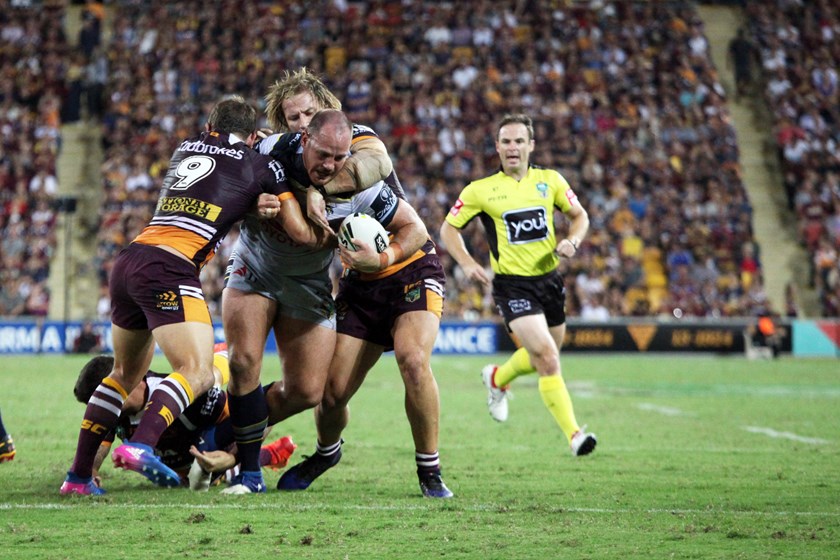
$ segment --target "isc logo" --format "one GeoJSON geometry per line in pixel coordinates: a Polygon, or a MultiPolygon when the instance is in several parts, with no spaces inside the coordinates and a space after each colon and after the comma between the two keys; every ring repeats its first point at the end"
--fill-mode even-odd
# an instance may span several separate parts
{"type": "Polygon", "coordinates": [[[549,235],[546,218],[546,210],[542,207],[535,207],[531,208],[521,209],[504,213],[502,216],[506,226],[508,242],[513,245],[519,244],[523,244],[546,239],[549,235]]]}
{"type": "Polygon", "coordinates": [[[107,430],[107,428],[101,424],[95,423],[88,419],[84,419],[81,425],[81,429],[90,431],[94,433],[99,435],[104,434],[107,430]]]}
{"type": "Polygon", "coordinates": [[[374,240],[376,245],[376,249],[378,253],[382,253],[388,246],[388,244],[384,238],[381,234],[377,234],[374,240]]]}

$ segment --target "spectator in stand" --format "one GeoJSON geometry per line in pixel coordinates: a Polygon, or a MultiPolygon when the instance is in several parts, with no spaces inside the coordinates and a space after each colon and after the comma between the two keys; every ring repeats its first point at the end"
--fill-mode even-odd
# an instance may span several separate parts
{"type": "Polygon", "coordinates": [[[733,71],[733,75],[735,79],[735,101],[739,101],[741,97],[750,93],[753,81],[753,66],[758,60],[758,50],[755,45],[747,36],[747,32],[743,27],[739,27],[737,35],[729,42],[729,46],[727,50],[727,64],[733,71]]]}
{"type": "Polygon", "coordinates": [[[11,274],[4,274],[4,279],[3,288],[0,292],[0,316],[13,316],[22,315],[26,309],[27,297],[27,293],[23,288],[24,282],[17,270],[13,270],[11,274]]]}
{"type": "Polygon", "coordinates": [[[85,321],[80,332],[75,339],[73,345],[73,353],[98,353],[102,351],[102,344],[101,337],[94,329],[93,324],[89,321],[85,321]]]}
{"type": "Polygon", "coordinates": [[[65,86],[70,52],[61,32],[64,9],[43,9],[25,5],[14,5],[3,11],[2,38],[4,49],[0,64],[6,78],[0,90],[0,126],[5,131],[0,146],[0,234],[5,243],[0,248],[0,314],[45,316],[49,303],[49,293],[45,285],[49,262],[43,255],[51,254],[55,246],[54,220],[49,219],[49,211],[57,187],[54,176],[56,159],[60,146],[60,93],[65,86]]]}
{"type": "Polygon", "coordinates": [[[830,100],[836,96],[838,86],[837,69],[840,64],[840,53],[830,47],[836,43],[835,29],[840,25],[840,14],[823,2],[803,4],[801,11],[792,11],[787,4],[749,3],[746,8],[749,35],[760,47],[767,86],[766,97],[775,116],[776,139],[789,205],[797,214],[801,239],[811,256],[812,275],[822,306],[822,315],[836,317],[839,286],[832,280],[837,274],[822,275],[819,263],[827,263],[831,251],[840,251],[840,238],[828,236],[827,244],[822,241],[825,232],[840,203],[833,179],[839,164],[837,143],[840,138],[840,119],[836,107],[830,100]],[[777,95],[779,81],[791,83],[784,95],[777,95]]]}

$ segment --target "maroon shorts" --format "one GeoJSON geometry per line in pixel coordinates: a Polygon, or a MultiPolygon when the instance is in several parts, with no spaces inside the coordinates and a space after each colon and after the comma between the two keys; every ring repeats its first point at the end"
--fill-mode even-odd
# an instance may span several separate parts
{"type": "Polygon", "coordinates": [[[553,327],[564,324],[566,320],[565,309],[565,289],[562,275],[557,270],[542,276],[529,277],[502,275],[497,274],[494,278],[492,294],[498,310],[509,329],[509,323],[519,317],[529,315],[544,314],[549,327],[553,327]]]}
{"type": "Polygon", "coordinates": [[[336,300],[337,332],[380,345],[387,350],[393,350],[392,330],[397,317],[410,311],[429,311],[440,317],[442,313],[445,290],[445,274],[436,254],[427,254],[391,275],[377,280],[363,281],[351,276],[341,280],[336,300]]]}
{"type": "Polygon", "coordinates": [[[211,324],[210,314],[204,299],[198,272],[193,264],[160,248],[133,242],[120,252],[115,261],[110,280],[111,314],[112,323],[124,329],[137,330],[152,330],[163,325],[193,321],[211,324]]]}

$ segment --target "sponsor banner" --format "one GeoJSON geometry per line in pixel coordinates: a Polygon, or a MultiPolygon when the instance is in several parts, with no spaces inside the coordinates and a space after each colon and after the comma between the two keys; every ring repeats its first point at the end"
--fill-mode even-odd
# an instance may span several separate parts
{"type": "MultiPolygon", "coordinates": [[[[754,322],[744,319],[740,320],[709,322],[698,321],[666,322],[623,320],[605,323],[585,323],[574,320],[569,320],[563,351],[609,352],[690,352],[743,353],[745,349],[745,331],[754,322]]],[[[66,353],[72,351],[73,344],[82,327],[82,322],[20,321],[0,321],[0,354],[66,353]]],[[[465,322],[442,322],[434,347],[435,354],[489,354],[514,351],[515,346],[503,324],[492,322],[471,323],[465,322]]],[[[813,354],[830,355],[837,350],[837,324],[832,322],[796,321],[792,323],[783,321],[777,327],[783,352],[791,352],[794,338],[798,341],[799,355],[813,354]],[[824,338],[832,342],[819,352],[805,345],[804,339],[817,340],[808,333],[819,329],[824,338]],[[801,333],[797,338],[792,335],[796,330],[801,333]]],[[[109,323],[94,323],[94,329],[102,338],[105,353],[112,353],[111,327],[109,323]]],[[[224,332],[221,324],[214,324],[214,331],[217,343],[224,340],[224,332]]],[[[265,349],[267,353],[276,353],[275,337],[270,334],[265,349]]]]}
{"type": "MultiPolygon", "coordinates": [[[[42,322],[34,321],[0,322],[0,355],[5,354],[63,353],[72,351],[73,345],[82,328],[82,322],[70,322],[66,323],[48,321],[42,322]]],[[[94,331],[101,336],[106,352],[111,352],[112,347],[110,323],[94,323],[94,331]]]]}
{"type": "MultiPolygon", "coordinates": [[[[657,322],[648,320],[636,321],[625,319],[602,323],[587,323],[569,319],[563,347],[564,352],[572,351],[641,352],[645,353],[676,352],[745,353],[745,331],[754,323],[746,319],[710,322],[706,321],[657,322]]],[[[783,352],[791,352],[791,330],[789,322],[780,322],[778,328],[783,352]]],[[[502,329],[500,336],[500,351],[513,351],[515,346],[502,329]]]]}
{"type": "MultiPolygon", "coordinates": [[[[29,354],[46,353],[55,354],[72,352],[73,344],[82,327],[82,322],[50,322],[20,321],[18,322],[0,322],[0,354],[29,354]]],[[[498,351],[498,336],[500,332],[504,335],[504,328],[500,331],[497,323],[442,323],[433,351],[440,354],[492,354],[498,351]]],[[[102,338],[104,353],[111,353],[113,349],[110,323],[94,323],[94,329],[102,338]]],[[[266,353],[276,353],[276,344],[274,336],[270,333],[265,349],[266,353]]],[[[224,331],[221,324],[214,324],[214,334],[217,342],[224,341],[224,331]]]]}
{"type": "Polygon", "coordinates": [[[435,343],[433,352],[437,354],[492,354],[498,352],[498,346],[497,342],[499,333],[498,325],[494,323],[451,323],[443,322],[441,326],[435,343]]]}

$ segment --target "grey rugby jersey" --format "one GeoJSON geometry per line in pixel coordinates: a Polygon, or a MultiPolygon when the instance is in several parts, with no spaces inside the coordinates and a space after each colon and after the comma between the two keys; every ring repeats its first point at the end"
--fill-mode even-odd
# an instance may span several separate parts
{"type": "MultiPolygon", "coordinates": [[[[334,251],[330,249],[316,249],[299,244],[290,238],[276,220],[262,220],[250,214],[242,221],[240,236],[233,249],[264,282],[278,276],[302,276],[326,271],[334,255],[334,251]]],[[[344,218],[353,213],[359,212],[369,214],[380,222],[387,229],[397,210],[398,198],[385,182],[381,181],[370,188],[349,198],[329,197],[327,201],[327,219],[335,232],[344,218]]],[[[284,135],[275,134],[264,139],[256,147],[263,154],[272,154],[278,144],[283,144],[286,152],[294,152],[293,156],[284,162],[290,183],[296,188],[295,194],[305,213],[305,177],[301,176],[301,169],[295,164],[302,151],[296,134],[288,133],[284,135]]]]}

